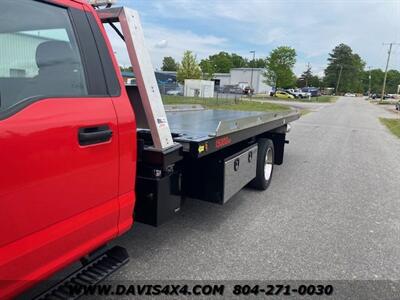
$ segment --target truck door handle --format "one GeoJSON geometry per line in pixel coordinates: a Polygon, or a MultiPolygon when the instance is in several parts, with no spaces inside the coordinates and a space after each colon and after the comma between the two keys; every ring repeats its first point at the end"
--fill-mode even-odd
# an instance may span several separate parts
{"type": "Polygon", "coordinates": [[[107,125],[99,125],[101,126],[96,126],[90,127],[80,128],[78,132],[78,136],[79,144],[83,146],[94,144],[103,143],[109,141],[111,138],[113,133],[109,126],[107,125]]]}

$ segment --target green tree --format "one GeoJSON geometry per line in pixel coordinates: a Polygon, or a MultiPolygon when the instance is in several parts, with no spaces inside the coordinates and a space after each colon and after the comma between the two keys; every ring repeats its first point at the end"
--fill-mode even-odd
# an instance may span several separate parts
{"type": "Polygon", "coordinates": [[[254,68],[266,68],[266,66],[267,64],[265,59],[261,58],[258,58],[253,61],[252,59],[247,63],[247,67],[254,68]]]}
{"type": "Polygon", "coordinates": [[[230,69],[233,68],[233,64],[231,55],[229,53],[225,52],[220,52],[220,53],[209,56],[207,59],[203,59],[200,63],[200,65],[204,70],[207,64],[213,67],[214,71],[214,72],[221,73],[229,73],[230,69]]]}
{"type": "Polygon", "coordinates": [[[202,71],[203,75],[203,79],[207,80],[211,80],[213,77],[215,72],[215,68],[212,64],[210,60],[202,60],[200,64],[200,67],[202,71]]]}
{"type": "Polygon", "coordinates": [[[363,71],[361,76],[362,86],[363,92],[368,92],[369,88],[369,76],[371,76],[371,93],[381,93],[384,75],[384,72],[380,69],[370,69],[372,70],[367,70],[363,71]]]}
{"type": "Polygon", "coordinates": [[[209,74],[208,70],[212,69],[212,73],[229,73],[232,68],[242,68],[246,67],[259,68],[265,68],[266,64],[265,59],[261,58],[255,59],[255,61],[246,59],[239,55],[235,53],[230,54],[222,51],[218,53],[213,55],[211,55],[205,59],[201,60],[200,65],[203,72],[209,74]]]}
{"type": "Polygon", "coordinates": [[[308,86],[311,87],[320,87],[322,86],[322,82],[320,78],[312,73],[312,69],[311,66],[308,66],[307,68],[297,80],[296,85],[301,88],[304,87],[308,86]]]}
{"type": "Polygon", "coordinates": [[[179,65],[172,57],[168,56],[163,58],[162,71],[177,71],[179,65]]]}
{"type": "Polygon", "coordinates": [[[123,66],[119,66],[119,67],[122,73],[123,72],[133,72],[133,70],[132,66],[125,67],[123,66]]]}
{"type": "Polygon", "coordinates": [[[239,55],[234,53],[232,53],[231,56],[232,67],[235,68],[240,68],[247,67],[248,65],[248,60],[239,55]]]}
{"type": "Polygon", "coordinates": [[[386,89],[386,93],[390,94],[394,94],[397,93],[398,86],[400,83],[400,72],[396,70],[389,70],[387,74],[386,89]]]}
{"type": "Polygon", "coordinates": [[[293,72],[293,68],[296,62],[296,52],[293,48],[285,46],[281,46],[271,51],[271,52],[266,59],[266,72],[264,73],[265,81],[268,85],[284,88],[289,88],[294,86],[296,78],[293,72]]]}
{"type": "Polygon", "coordinates": [[[189,52],[188,50],[184,52],[181,64],[179,66],[177,72],[177,81],[183,84],[185,79],[200,79],[201,77],[201,70],[196,60],[196,56],[190,50],[189,52]]]}
{"type": "MultiPolygon", "coordinates": [[[[382,90],[383,81],[384,77],[384,71],[380,69],[372,69],[363,71],[362,76],[362,84],[363,92],[368,92],[369,82],[369,75],[371,75],[371,93],[376,93],[380,94],[382,90]]],[[[396,70],[389,70],[387,75],[386,88],[386,93],[391,94],[397,93],[398,86],[400,83],[400,72],[396,70]]]]}
{"type": "Polygon", "coordinates": [[[312,74],[311,66],[308,66],[307,68],[297,80],[296,86],[301,87],[311,86],[310,83],[310,79],[313,75],[312,74]]]}
{"type": "Polygon", "coordinates": [[[255,62],[249,60],[235,53],[230,54],[222,51],[216,54],[212,55],[211,54],[208,58],[201,60],[200,65],[203,71],[207,69],[211,66],[213,69],[214,73],[229,73],[232,68],[242,68],[247,67],[260,68],[264,68],[266,64],[265,59],[259,58],[255,60],[255,62]]]}
{"type": "Polygon", "coordinates": [[[312,75],[309,79],[308,84],[309,86],[314,87],[323,87],[323,83],[321,79],[316,75],[312,75]]]}
{"type": "Polygon", "coordinates": [[[324,80],[326,86],[331,87],[336,87],[340,76],[340,80],[338,90],[336,93],[343,92],[361,92],[363,88],[363,84],[361,80],[365,63],[358,54],[354,53],[349,46],[344,44],[340,44],[333,49],[332,53],[329,54],[328,65],[324,72],[325,72],[325,76],[324,80]]]}

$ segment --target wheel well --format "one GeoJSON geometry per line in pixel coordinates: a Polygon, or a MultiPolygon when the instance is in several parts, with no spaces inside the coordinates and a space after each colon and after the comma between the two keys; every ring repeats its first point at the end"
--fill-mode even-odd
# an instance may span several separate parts
{"type": "Polygon", "coordinates": [[[274,164],[279,165],[283,164],[284,150],[285,143],[286,137],[286,125],[284,125],[273,132],[269,132],[261,135],[259,138],[267,138],[272,140],[274,144],[274,164]]]}

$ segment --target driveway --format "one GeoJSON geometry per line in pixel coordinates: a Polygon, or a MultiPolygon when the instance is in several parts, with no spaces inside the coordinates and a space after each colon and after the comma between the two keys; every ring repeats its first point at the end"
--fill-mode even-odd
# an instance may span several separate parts
{"type": "Polygon", "coordinates": [[[380,279],[400,279],[400,139],[393,137],[377,118],[388,114],[385,110],[359,98],[342,97],[334,104],[317,104],[321,108],[293,123],[293,128],[287,137],[291,142],[286,148],[284,165],[276,167],[272,183],[268,191],[262,192],[245,189],[223,206],[195,200],[188,200],[181,213],[168,223],[158,228],[137,223],[132,230],[117,240],[116,243],[127,248],[131,256],[130,263],[112,276],[114,280],[168,279],[206,279],[210,280],[231,279],[259,280],[308,279],[330,280],[339,279],[375,280],[380,279]]]}

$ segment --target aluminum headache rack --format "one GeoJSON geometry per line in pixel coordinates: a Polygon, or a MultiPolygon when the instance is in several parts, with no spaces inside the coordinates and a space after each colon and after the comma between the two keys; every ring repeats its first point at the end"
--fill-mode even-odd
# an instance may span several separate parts
{"type": "Polygon", "coordinates": [[[137,11],[124,7],[98,9],[97,13],[102,22],[110,24],[125,42],[129,57],[136,79],[138,88],[140,95],[142,108],[146,118],[145,122],[150,130],[154,145],[155,150],[162,151],[175,145],[171,133],[162,100],[149,54],[145,46],[144,37],[139,15],[137,11]],[[119,30],[113,23],[120,23],[122,34],[119,30]]]}

